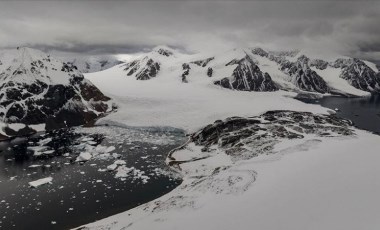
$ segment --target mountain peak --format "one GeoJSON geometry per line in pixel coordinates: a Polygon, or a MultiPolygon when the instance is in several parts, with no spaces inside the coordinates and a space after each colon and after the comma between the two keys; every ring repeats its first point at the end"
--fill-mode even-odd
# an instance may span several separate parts
{"type": "Polygon", "coordinates": [[[171,56],[175,53],[177,52],[177,51],[167,46],[161,45],[160,46],[156,46],[152,51],[164,56],[168,56],[167,57],[171,56]]]}

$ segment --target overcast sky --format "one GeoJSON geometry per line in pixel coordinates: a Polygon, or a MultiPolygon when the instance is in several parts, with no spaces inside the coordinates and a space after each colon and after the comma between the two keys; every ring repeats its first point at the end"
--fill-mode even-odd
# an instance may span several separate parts
{"type": "Polygon", "coordinates": [[[85,54],[133,53],[148,50],[157,45],[164,44],[192,52],[203,50],[222,50],[234,47],[259,46],[274,49],[288,49],[295,48],[312,50],[316,52],[334,51],[343,54],[380,61],[380,1],[310,1],[246,1],[242,0],[230,1],[173,1],[96,1],[0,1],[0,47],[28,46],[42,49],[46,51],[61,51],[85,54]]]}

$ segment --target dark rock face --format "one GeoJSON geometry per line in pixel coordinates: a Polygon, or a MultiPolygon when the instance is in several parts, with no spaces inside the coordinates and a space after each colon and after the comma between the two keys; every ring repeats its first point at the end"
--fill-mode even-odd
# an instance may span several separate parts
{"type": "MultiPolygon", "coordinates": [[[[70,63],[63,63],[56,60],[52,61],[49,56],[37,51],[26,49],[19,52],[23,52],[23,57],[40,57],[41,59],[31,61],[27,63],[23,58],[15,57],[20,63],[16,67],[12,66],[0,73],[1,78],[4,82],[0,87],[0,119],[6,123],[22,123],[28,125],[42,124],[46,124],[46,129],[50,129],[61,128],[91,123],[98,117],[102,115],[109,110],[107,101],[111,100],[99,91],[92,83],[85,79],[75,66],[70,63]],[[12,71],[14,67],[18,71],[12,71]]],[[[25,135],[34,131],[28,126],[14,133],[9,127],[6,132],[10,135],[25,135]]]]}
{"type": "Polygon", "coordinates": [[[206,67],[209,62],[215,59],[213,58],[215,57],[211,57],[203,60],[200,60],[192,62],[191,63],[195,64],[201,67],[206,67]]]}
{"type": "Polygon", "coordinates": [[[231,77],[227,78],[224,78],[221,80],[213,83],[222,87],[232,89],[246,91],[273,91],[278,90],[271,78],[266,72],[265,75],[248,55],[240,60],[233,60],[226,65],[231,65],[236,64],[238,65],[233,72],[231,77]]]}
{"type": "Polygon", "coordinates": [[[323,60],[319,59],[315,59],[310,61],[310,66],[313,67],[318,68],[316,69],[322,70],[326,69],[328,67],[329,63],[323,60]]]}
{"type": "Polygon", "coordinates": [[[352,59],[351,63],[346,62],[342,70],[340,77],[346,80],[347,81],[354,87],[361,90],[371,92],[380,92],[380,79],[379,75],[362,61],[357,59],[352,59]]]}
{"type": "Polygon", "coordinates": [[[136,60],[126,64],[124,70],[127,71],[127,75],[129,76],[135,74],[136,79],[141,80],[148,80],[154,77],[156,77],[160,69],[160,63],[156,62],[152,59],[145,57],[145,58],[140,61],[141,60],[136,60]]]}
{"type": "Polygon", "coordinates": [[[333,115],[317,115],[306,112],[280,111],[270,111],[260,116],[247,118],[237,117],[228,118],[223,121],[219,120],[205,127],[201,130],[191,135],[191,142],[204,147],[202,151],[213,151],[213,149],[220,149],[230,156],[232,160],[237,160],[248,159],[263,154],[269,154],[274,149],[274,145],[285,139],[303,139],[306,135],[311,134],[321,137],[330,136],[345,136],[355,134],[351,128],[351,122],[347,120],[341,119],[333,115]]]}
{"type": "Polygon", "coordinates": [[[124,70],[128,72],[127,75],[129,76],[133,74],[140,68],[140,64],[138,63],[141,63],[137,60],[133,61],[129,63],[126,64],[124,70]]]}
{"type": "Polygon", "coordinates": [[[253,50],[252,48],[252,53],[256,55],[258,55],[262,57],[267,57],[269,56],[268,52],[265,51],[261,48],[254,48],[253,50]]]}
{"type": "Polygon", "coordinates": [[[168,57],[173,55],[173,52],[170,51],[166,49],[161,48],[157,50],[157,53],[162,54],[160,55],[167,56],[168,57]]]}
{"type": "Polygon", "coordinates": [[[208,77],[212,77],[213,73],[213,70],[210,66],[207,70],[207,75],[208,77]]]}
{"type": "Polygon", "coordinates": [[[329,65],[335,68],[342,68],[346,67],[351,64],[352,64],[352,60],[350,59],[346,59],[340,58],[331,63],[329,65]]]}
{"type": "Polygon", "coordinates": [[[181,76],[182,78],[182,82],[184,83],[188,83],[186,76],[190,74],[189,73],[190,69],[191,69],[189,64],[185,63],[182,65],[183,72],[184,71],[181,76]]]}
{"type": "Polygon", "coordinates": [[[303,55],[298,58],[296,62],[291,62],[287,61],[281,62],[281,70],[286,73],[292,77],[291,82],[301,89],[307,91],[323,93],[328,93],[330,90],[326,83],[315,71],[311,70],[309,64],[309,59],[303,55]]]}

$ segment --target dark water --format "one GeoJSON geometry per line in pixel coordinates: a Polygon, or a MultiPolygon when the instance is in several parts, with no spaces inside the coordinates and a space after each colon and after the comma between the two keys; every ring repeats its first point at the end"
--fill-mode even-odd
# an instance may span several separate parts
{"type": "Polygon", "coordinates": [[[126,210],[156,198],[172,190],[181,183],[181,179],[168,169],[164,162],[168,152],[184,142],[184,136],[178,133],[162,132],[149,132],[107,127],[91,128],[50,134],[43,137],[33,137],[26,139],[17,139],[11,142],[1,142],[0,151],[0,229],[66,229],[76,227],[126,210]],[[114,146],[116,150],[104,154],[100,157],[91,159],[84,163],[75,162],[76,156],[90,146],[114,146]],[[126,167],[135,167],[144,177],[130,173],[126,176],[121,178],[115,178],[116,171],[106,171],[107,166],[112,164],[118,159],[126,160],[126,167]],[[37,145],[39,141],[48,139],[52,138],[46,146],[56,152],[35,157],[28,147],[37,145]],[[53,177],[52,183],[33,188],[29,186],[28,182],[46,177],[53,177]],[[30,169],[31,165],[41,165],[30,169]],[[87,143],[84,138],[91,138],[87,143]],[[149,179],[144,181],[146,175],[149,179]]]}
{"type": "Polygon", "coordinates": [[[351,120],[354,124],[358,128],[374,132],[375,133],[380,134],[380,94],[375,94],[370,97],[364,98],[356,98],[334,97],[325,97],[321,99],[298,99],[306,103],[319,104],[323,106],[335,110],[337,107],[337,116],[351,120]]]}

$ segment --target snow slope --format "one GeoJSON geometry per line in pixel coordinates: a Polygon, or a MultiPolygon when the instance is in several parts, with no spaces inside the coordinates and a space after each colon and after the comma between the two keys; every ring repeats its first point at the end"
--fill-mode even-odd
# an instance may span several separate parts
{"type": "Polygon", "coordinates": [[[231,116],[248,116],[257,115],[269,110],[281,109],[299,111],[308,111],[318,113],[327,113],[327,109],[322,107],[303,103],[290,98],[296,96],[296,93],[282,91],[270,92],[257,92],[235,91],[221,88],[212,84],[205,84],[201,80],[193,84],[185,84],[181,82],[180,78],[172,78],[164,73],[148,81],[140,81],[131,76],[125,76],[123,69],[123,65],[119,65],[107,70],[95,73],[85,74],[85,77],[93,83],[103,92],[112,97],[119,107],[117,112],[110,114],[106,117],[100,119],[97,124],[111,123],[115,123],[133,126],[167,126],[184,129],[189,132],[193,132],[213,121],[231,116]],[[104,80],[106,75],[107,80],[104,80]]]}
{"type": "Polygon", "coordinates": [[[154,228],[158,230],[175,229],[250,229],[273,230],[277,229],[290,230],[315,230],[319,229],[334,230],[354,230],[358,229],[375,230],[380,226],[380,201],[378,197],[380,190],[380,184],[377,176],[380,172],[378,165],[380,158],[377,150],[367,146],[375,146],[380,142],[380,137],[363,131],[355,130],[357,135],[353,137],[323,138],[312,138],[305,142],[290,141],[283,144],[277,154],[268,156],[264,155],[234,164],[224,155],[218,155],[210,160],[199,163],[194,163],[191,167],[195,169],[200,166],[213,168],[218,165],[229,167],[213,186],[197,191],[192,183],[195,179],[189,174],[182,185],[168,194],[153,201],[133,209],[88,225],[88,229],[122,229],[126,227],[130,229],[145,229],[154,228]],[[246,188],[242,190],[234,190],[227,184],[223,184],[222,178],[238,179],[237,188],[246,188]],[[220,193],[212,192],[219,184],[225,189],[220,193]]]}

